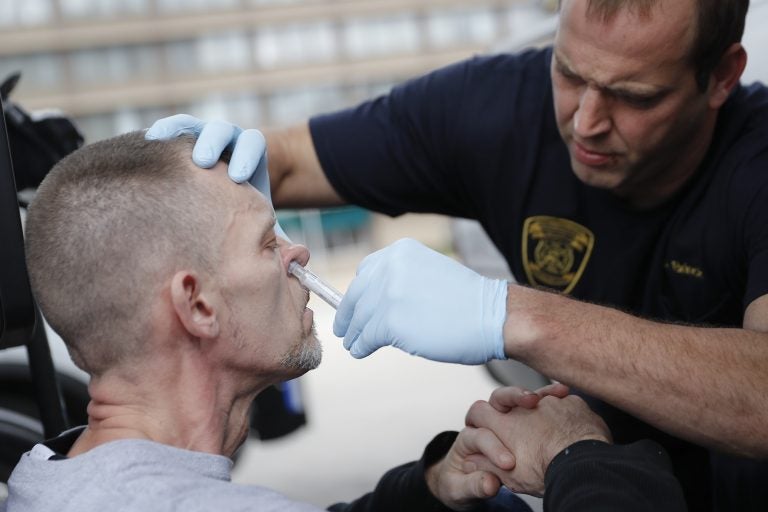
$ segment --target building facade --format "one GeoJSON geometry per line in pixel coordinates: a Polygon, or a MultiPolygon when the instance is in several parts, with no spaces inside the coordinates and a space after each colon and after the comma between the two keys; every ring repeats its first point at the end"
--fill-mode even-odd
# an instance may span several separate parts
{"type": "Polygon", "coordinates": [[[1,0],[0,5],[0,78],[18,69],[24,75],[13,97],[29,110],[59,108],[74,118],[90,142],[125,131],[148,126],[156,118],[185,111],[204,118],[224,118],[249,127],[286,124],[319,112],[344,107],[383,92],[397,82],[483,51],[550,16],[545,2],[538,0],[87,0],[1,0]]]}

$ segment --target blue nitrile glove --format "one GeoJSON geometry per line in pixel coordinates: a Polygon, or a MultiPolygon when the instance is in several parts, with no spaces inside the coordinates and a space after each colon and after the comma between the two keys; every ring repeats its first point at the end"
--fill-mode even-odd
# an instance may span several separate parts
{"type": "Polygon", "coordinates": [[[362,262],[336,313],[333,329],[336,336],[344,337],[344,347],[356,358],[366,357],[382,346],[392,345],[412,354],[436,361],[469,364],[482,364],[491,359],[504,359],[503,327],[506,315],[507,282],[483,277],[452,259],[432,250],[412,239],[403,239],[366,257],[362,262]]]}
{"type": "MultiPolygon", "coordinates": [[[[244,130],[233,124],[219,120],[207,122],[187,114],[179,114],[158,120],[145,133],[145,139],[167,140],[183,134],[192,134],[197,136],[192,157],[195,164],[203,168],[213,167],[219,160],[221,155],[226,149],[231,148],[232,153],[228,167],[228,174],[233,181],[240,183],[247,181],[261,192],[272,205],[267,162],[266,141],[262,133],[255,129],[244,130]]],[[[275,227],[276,234],[286,240],[290,240],[278,223],[275,227]]]]}

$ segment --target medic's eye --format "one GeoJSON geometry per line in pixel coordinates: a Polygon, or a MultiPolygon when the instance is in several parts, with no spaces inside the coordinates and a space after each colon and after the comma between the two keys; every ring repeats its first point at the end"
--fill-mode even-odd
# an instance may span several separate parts
{"type": "Polygon", "coordinates": [[[655,106],[661,101],[663,94],[642,95],[638,95],[627,93],[619,93],[614,95],[630,107],[638,109],[649,109],[655,106]]]}
{"type": "Polygon", "coordinates": [[[575,85],[579,85],[584,83],[584,80],[578,75],[572,71],[566,68],[560,64],[555,65],[555,70],[566,80],[571,83],[575,85]]]}

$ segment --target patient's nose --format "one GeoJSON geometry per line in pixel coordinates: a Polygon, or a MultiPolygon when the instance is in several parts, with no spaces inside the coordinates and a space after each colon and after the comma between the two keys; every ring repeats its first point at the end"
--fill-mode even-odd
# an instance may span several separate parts
{"type": "Polygon", "coordinates": [[[284,239],[278,237],[278,244],[280,248],[282,261],[286,271],[291,261],[297,261],[301,266],[305,266],[309,260],[310,254],[308,249],[306,246],[298,244],[294,244],[284,239]]]}

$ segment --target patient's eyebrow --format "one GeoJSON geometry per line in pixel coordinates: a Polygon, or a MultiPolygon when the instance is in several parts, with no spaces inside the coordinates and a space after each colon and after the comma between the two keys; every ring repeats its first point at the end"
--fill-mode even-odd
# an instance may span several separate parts
{"type": "Polygon", "coordinates": [[[259,240],[264,240],[270,237],[274,232],[274,228],[276,224],[277,220],[276,216],[273,212],[271,217],[263,221],[259,222],[260,226],[257,231],[258,236],[259,240]]]}

